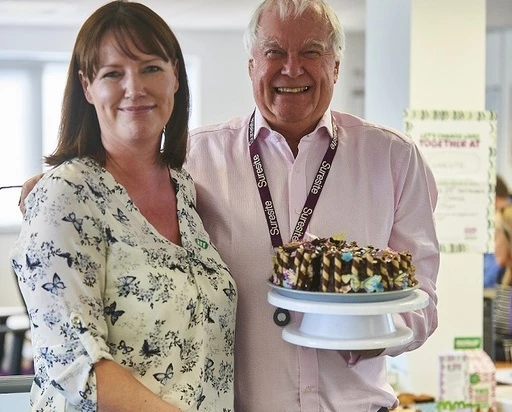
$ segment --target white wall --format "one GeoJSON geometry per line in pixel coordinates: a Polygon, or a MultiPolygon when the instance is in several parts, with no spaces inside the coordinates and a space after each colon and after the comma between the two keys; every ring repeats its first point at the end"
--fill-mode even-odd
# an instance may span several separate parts
{"type": "Polygon", "coordinates": [[[490,31],[487,36],[486,71],[486,107],[490,110],[495,110],[498,114],[497,171],[505,180],[512,190],[512,28],[497,30],[490,31]]]}

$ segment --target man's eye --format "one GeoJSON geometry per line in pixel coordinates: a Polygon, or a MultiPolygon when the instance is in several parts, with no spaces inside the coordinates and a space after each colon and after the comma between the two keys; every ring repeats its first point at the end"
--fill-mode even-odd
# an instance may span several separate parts
{"type": "Polygon", "coordinates": [[[321,53],[319,51],[315,50],[309,50],[304,53],[304,56],[308,58],[314,58],[320,56],[321,53]]]}
{"type": "Polygon", "coordinates": [[[279,57],[283,55],[285,53],[279,50],[268,50],[264,53],[268,56],[271,57],[279,57]]]}

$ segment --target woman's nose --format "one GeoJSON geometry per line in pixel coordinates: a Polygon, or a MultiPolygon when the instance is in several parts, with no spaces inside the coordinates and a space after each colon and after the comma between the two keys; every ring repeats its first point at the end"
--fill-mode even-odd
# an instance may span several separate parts
{"type": "Polygon", "coordinates": [[[127,73],[125,77],[125,96],[128,98],[135,98],[140,97],[145,95],[145,86],[142,77],[138,74],[131,73],[127,73]]]}

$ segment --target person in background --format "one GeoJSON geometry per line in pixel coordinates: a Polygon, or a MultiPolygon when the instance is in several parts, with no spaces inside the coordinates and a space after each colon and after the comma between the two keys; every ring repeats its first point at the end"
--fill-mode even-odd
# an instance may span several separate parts
{"type": "MultiPolygon", "coordinates": [[[[235,410],[246,412],[348,411],[353,412],[384,411],[397,405],[397,398],[387,379],[385,355],[394,356],[420,347],[437,327],[436,282],[439,265],[439,250],[433,214],[437,199],[436,185],[431,171],[415,144],[401,133],[330,109],[335,84],[343,71],[341,61],[344,48],[343,29],[332,7],[323,0],[265,0],[257,7],[244,36],[249,55],[248,66],[256,107],[253,113],[221,124],[202,127],[191,132],[186,166],[196,182],[198,210],[208,231],[236,280],[239,292],[235,352],[235,410]],[[323,350],[292,345],[281,338],[282,328],[273,322],[274,307],[267,302],[268,280],[272,271],[273,247],[290,240],[308,198],[318,200],[304,231],[321,238],[344,233],[345,239],[365,245],[411,251],[421,287],[430,297],[427,308],[394,316],[397,324],[406,325],[414,331],[414,340],[406,345],[372,350],[323,350]],[[311,189],[318,173],[326,170],[320,191],[311,189]],[[268,187],[268,193],[257,188],[268,187]]],[[[292,321],[296,321],[299,314],[291,312],[292,321]]]]}
{"type": "Polygon", "coordinates": [[[64,96],[59,141],[55,152],[46,158],[47,165],[56,166],[44,175],[24,202],[25,211],[21,232],[9,255],[29,312],[36,373],[31,392],[31,411],[233,411],[234,331],[237,296],[235,283],[204,228],[195,208],[195,192],[192,179],[182,167],[186,153],[189,111],[189,92],[183,55],[176,37],[162,18],[141,3],[113,1],[95,11],[80,28],[72,54],[64,96]]]}
{"type": "MultiPolygon", "coordinates": [[[[504,272],[504,267],[497,263],[494,253],[484,253],[484,288],[492,288],[501,282],[501,278],[504,272]]],[[[496,177],[495,200],[495,209],[497,213],[506,206],[511,203],[510,193],[507,185],[501,176],[497,175],[496,177]]]]}
{"type": "MultiPolygon", "coordinates": [[[[191,132],[186,166],[196,183],[198,211],[212,239],[236,280],[239,295],[237,312],[235,350],[235,410],[243,412],[291,412],[334,411],[367,412],[386,411],[399,403],[387,379],[385,355],[395,356],[421,347],[438,325],[436,285],[439,262],[439,250],[433,214],[437,199],[436,185],[431,171],[415,144],[401,133],[330,108],[335,85],[342,70],[344,43],[343,29],[332,7],[324,0],[264,0],[256,9],[246,30],[245,41],[249,57],[248,65],[256,107],[253,113],[221,124],[201,127],[191,132]],[[307,198],[316,197],[311,189],[321,166],[326,170],[316,206],[303,230],[321,238],[344,233],[346,239],[364,245],[410,251],[421,287],[429,296],[428,307],[394,316],[395,324],[413,329],[414,341],[402,346],[364,350],[322,350],[292,345],[281,339],[282,327],[273,322],[274,308],[267,302],[268,280],[272,271],[273,248],[291,239],[307,198]],[[269,187],[269,193],[261,193],[257,187],[269,187]]],[[[291,322],[297,321],[300,315],[291,311],[291,322]]],[[[24,188],[26,194],[33,182],[29,180],[24,188]]]]}
{"type": "Polygon", "coordinates": [[[512,275],[512,205],[509,203],[497,212],[495,231],[495,258],[498,265],[504,269],[501,277],[495,286],[495,295],[493,305],[493,325],[495,336],[495,360],[500,361],[511,361],[512,337],[511,297],[512,275]]]}

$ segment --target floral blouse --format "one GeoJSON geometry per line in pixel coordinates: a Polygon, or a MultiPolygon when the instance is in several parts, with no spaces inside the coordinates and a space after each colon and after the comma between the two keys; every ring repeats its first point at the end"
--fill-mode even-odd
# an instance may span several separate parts
{"type": "Polygon", "coordinates": [[[237,297],[235,283],[204,229],[195,207],[195,192],[191,177],[183,170],[170,170],[176,193],[182,247],[172,243],[158,233],[133,204],[126,191],[106,170],[88,158],[66,162],[45,175],[26,199],[26,211],[21,232],[11,252],[11,259],[29,312],[35,367],[35,376],[31,392],[31,411],[97,411],[96,379],[93,365],[101,359],[114,360],[126,368],[149,389],[181,410],[221,412],[233,410],[233,366],[235,314],[237,297]]]}

